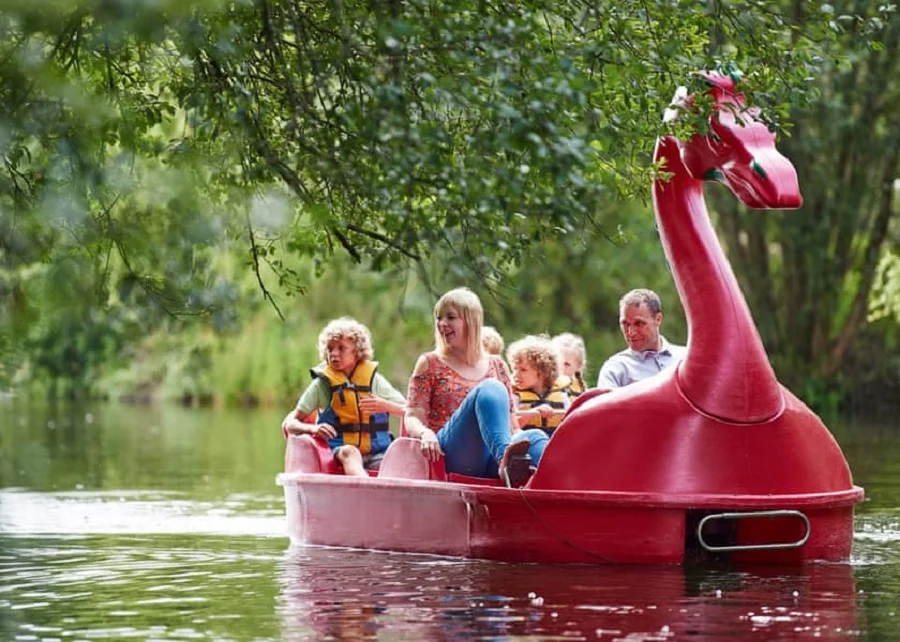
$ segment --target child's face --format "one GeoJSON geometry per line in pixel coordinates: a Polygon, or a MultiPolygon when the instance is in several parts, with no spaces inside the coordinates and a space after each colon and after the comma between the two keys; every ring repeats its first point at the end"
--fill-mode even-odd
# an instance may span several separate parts
{"type": "Polygon", "coordinates": [[[580,372],[583,368],[583,364],[577,352],[571,349],[560,350],[562,361],[560,365],[562,374],[569,377],[573,376],[576,372],[580,372]]]}
{"type": "Polygon", "coordinates": [[[357,360],[355,345],[350,339],[344,338],[330,341],[327,345],[328,364],[333,368],[349,375],[356,366],[357,360]]]}
{"type": "Polygon", "coordinates": [[[515,387],[525,390],[530,389],[536,389],[540,383],[540,379],[536,368],[531,363],[521,358],[514,366],[513,373],[513,378],[515,387]]]}

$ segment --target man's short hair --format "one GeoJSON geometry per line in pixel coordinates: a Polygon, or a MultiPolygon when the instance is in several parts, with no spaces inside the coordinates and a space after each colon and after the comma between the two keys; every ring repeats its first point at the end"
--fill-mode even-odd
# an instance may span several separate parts
{"type": "Polygon", "coordinates": [[[662,307],[660,298],[654,291],[647,289],[640,288],[631,290],[622,297],[620,301],[620,309],[630,305],[645,305],[654,316],[662,312],[662,307]]]}

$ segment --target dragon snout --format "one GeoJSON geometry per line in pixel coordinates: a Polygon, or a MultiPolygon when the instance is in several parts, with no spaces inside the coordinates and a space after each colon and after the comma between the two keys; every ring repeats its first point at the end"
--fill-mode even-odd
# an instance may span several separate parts
{"type": "Polygon", "coordinates": [[[797,174],[793,165],[775,149],[757,150],[748,163],[730,163],[721,169],[722,175],[721,181],[726,184],[746,206],[757,209],[797,209],[803,204],[797,174]]]}
{"type": "Polygon", "coordinates": [[[797,173],[795,168],[789,160],[774,148],[769,148],[755,153],[751,165],[751,171],[760,178],[759,191],[763,201],[762,207],[774,209],[796,209],[802,205],[802,200],[797,173]]]}
{"type": "Polygon", "coordinates": [[[797,209],[801,207],[803,203],[803,199],[798,190],[792,193],[785,193],[779,194],[778,198],[772,208],[773,209],[797,209]]]}

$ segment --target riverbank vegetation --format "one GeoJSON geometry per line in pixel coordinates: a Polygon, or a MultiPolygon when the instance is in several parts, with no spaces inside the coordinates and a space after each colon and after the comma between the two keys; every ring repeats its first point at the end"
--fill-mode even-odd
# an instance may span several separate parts
{"type": "Polygon", "coordinates": [[[727,1],[708,3],[616,3],[588,9],[571,1],[538,8],[526,3],[432,2],[311,4],[274,0],[243,2],[74,3],[71,7],[41,0],[7,5],[1,15],[0,144],[0,385],[39,395],[181,400],[186,403],[288,403],[307,380],[319,328],[332,317],[351,313],[372,328],[384,372],[402,388],[416,355],[431,343],[430,309],[440,290],[465,283],[483,295],[489,321],[510,340],[526,332],[578,331],[588,342],[590,378],[606,356],[620,347],[615,308],[621,292],[639,285],[659,290],[667,306],[666,335],[682,342],[687,335],[647,202],[652,142],[664,129],[659,115],[680,82],[699,87],[692,71],[706,68],[741,69],[747,94],[782,134],[780,146],[797,167],[806,203],[799,212],[750,212],[710,187],[716,223],[780,378],[816,408],[887,405],[900,399],[899,170],[900,92],[896,84],[900,27],[892,6],[857,2],[837,13],[829,4],[727,1]]]}

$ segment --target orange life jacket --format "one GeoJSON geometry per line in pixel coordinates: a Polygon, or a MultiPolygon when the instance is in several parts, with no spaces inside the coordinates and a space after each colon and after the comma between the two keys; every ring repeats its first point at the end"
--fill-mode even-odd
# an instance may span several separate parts
{"type": "MultiPolygon", "coordinates": [[[[569,383],[569,379],[561,376],[543,396],[530,389],[525,390],[514,387],[514,391],[519,401],[519,408],[524,410],[534,408],[546,403],[555,409],[566,409],[568,398],[565,388],[569,383]]],[[[558,426],[562,419],[563,414],[555,414],[548,418],[539,416],[530,418],[526,426],[540,428],[549,434],[558,426]]]]}
{"type": "Polygon", "coordinates": [[[367,360],[357,364],[350,377],[328,365],[322,364],[310,370],[312,377],[323,379],[330,386],[331,400],[329,407],[320,412],[318,421],[332,425],[338,432],[338,437],[329,440],[329,445],[335,447],[344,444],[356,445],[362,454],[367,454],[373,451],[373,438],[376,452],[382,452],[390,442],[388,413],[365,413],[359,409],[359,400],[371,395],[373,382],[378,366],[377,362],[367,360]]]}

